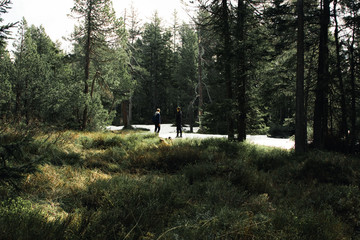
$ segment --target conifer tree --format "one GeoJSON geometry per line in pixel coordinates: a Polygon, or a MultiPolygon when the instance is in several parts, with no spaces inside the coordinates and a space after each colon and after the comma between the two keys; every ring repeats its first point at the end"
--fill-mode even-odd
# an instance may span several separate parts
{"type": "Polygon", "coordinates": [[[78,17],[81,24],[76,37],[81,43],[83,47],[82,54],[83,52],[83,69],[84,73],[83,78],[85,100],[82,118],[82,129],[85,130],[91,118],[89,118],[89,102],[92,100],[90,95],[93,91],[92,87],[95,85],[89,82],[95,82],[96,76],[96,71],[92,73],[91,68],[96,58],[96,53],[104,46],[106,46],[108,41],[114,37],[114,24],[116,21],[115,14],[113,9],[111,0],[75,0],[72,10],[74,17],[78,17]]]}
{"type": "Polygon", "coordinates": [[[324,148],[328,130],[328,105],[329,83],[329,60],[328,37],[328,32],[330,20],[330,0],[323,0],[321,5],[320,26],[319,56],[318,59],[318,76],[316,90],[316,96],[314,114],[314,144],[316,148],[324,148]]]}
{"type": "MultiPolygon", "coordinates": [[[[9,37],[10,33],[9,30],[17,24],[17,22],[13,23],[9,23],[5,25],[0,25],[0,43],[0,47],[5,45],[5,40],[9,37]]],[[[1,14],[3,14],[7,13],[10,8],[11,1],[9,0],[0,0],[0,24],[3,22],[3,17],[2,19],[1,14]]]]}
{"type": "MultiPolygon", "coordinates": [[[[137,9],[131,3],[130,10],[130,14],[124,18],[124,23],[127,30],[128,28],[128,52],[130,57],[129,62],[130,69],[129,70],[132,78],[135,84],[138,80],[137,80],[141,75],[142,69],[136,58],[136,52],[141,51],[136,44],[136,42],[139,38],[141,34],[142,29],[141,22],[137,9]]],[[[124,107],[128,107],[128,117],[127,122],[130,127],[133,117],[133,97],[134,91],[132,91],[128,101],[128,106],[122,106],[124,107]]]]}
{"type": "Polygon", "coordinates": [[[140,44],[141,51],[138,56],[141,67],[146,70],[139,82],[140,85],[136,94],[136,98],[140,97],[141,99],[135,101],[138,103],[133,109],[140,115],[145,116],[151,116],[158,107],[162,109],[162,116],[170,116],[171,106],[170,102],[171,96],[169,91],[171,88],[171,75],[170,66],[172,57],[171,46],[171,33],[163,28],[161,20],[158,16],[157,12],[155,12],[150,23],[146,23],[144,29],[141,40],[136,44],[140,44]]]}
{"type": "Polygon", "coordinates": [[[175,70],[174,82],[174,86],[175,104],[182,107],[185,118],[187,116],[188,121],[190,125],[190,131],[194,130],[193,129],[195,119],[194,114],[194,109],[198,109],[197,108],[194,103],[199,100],[198,84],[197,77],[197,54],[198,46],[196,32],[187,24],[182,24],[179,31],[180,38],[179,57],[179,62],[175,70]]]}
{"type": "Polygon", "coordinates": [[[246,130],[247,100],[246,96],[247,74],[247,63],[246,40],[246,22],[247,8],[246,3],[242,0],[238,0],[237,12],[236,17],[236,27],[235,38],[237,42],[236,59],[236,79],[237,105],[238,109],[237,120],[237,125],[238,141],[244,141],[246,138],[246,130]]]}
{"type": "Polygon", "coordinates": [[[0,121],[5,119],[5,121],[9,118],[11,118],[11,101],[14,97],[13,91],[11,83],[14,76],[14,68],[10,58],[10,55],[8,51],[6,51],[5,46],[0,46],[0,101],[0,114],[1,116],[0,121]]]}
{"type": "Polygon", "coordinates": [[[306,150],[306,124],[304,106],[304,19],[303,4],[303,0],[297,0],[297,12],[298,20],[297,18],[298,23],[297,44],[297,69],[296,92],[296,120],[295,145],[295,149],[296,153],[303,154],[306,150]]]}

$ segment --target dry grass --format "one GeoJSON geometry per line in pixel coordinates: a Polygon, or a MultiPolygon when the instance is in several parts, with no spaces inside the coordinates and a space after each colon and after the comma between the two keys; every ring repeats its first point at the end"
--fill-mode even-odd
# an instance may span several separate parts
{"type": "MultiPolygon", "coordinates": [[[[60,133],[36,135],[34,145],[28,147],[32,155],[44,156],[44,163],[39,166],[39,171],[28,175],[20,185],[19,199],[12,203],[4,201],[0,207],[0,212],[7,214],[7,218],[0,217],[0,239],[11,239],[17,232],[11,232],[14,223],[21,222],[17,231],[31,231],[35,239],[39,239],[45,232],[60,239],[253,239],[349,239],[358,226],[360,216],[358,179],[360,166],[358,159],[351,159],[346,156],[327,153],[310,153],[302,157],[293,156],[290,152],[215,139],[203,140],[160,141],[154,134],[135,133],[123,134],[108,132],[87,133],[70,131],[60,133]]],[[[10,193],[7,199],[13,199],[10,193]]]]}

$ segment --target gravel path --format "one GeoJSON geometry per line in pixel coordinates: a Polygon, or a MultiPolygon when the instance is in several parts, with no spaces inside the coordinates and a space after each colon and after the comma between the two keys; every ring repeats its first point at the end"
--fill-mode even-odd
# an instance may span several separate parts
{"type": "MultiPolygon", "coordinates": [[[[294,141],[286,138],[271,138],[264,135],[247,135],[246,141],[255,144],[266,146],[276,147],[286,149],[294,149],[294,141]]],[[[196,133],[198,130],[196,127],[193,129],[195,133],[187,133],[185,132],[191,129],[188,127],[183,127],[183,138],[227,138],[227,135],[205,134],[200,134],[196,133]]],[[[161,129],[158,137],[165,138],[170,138],[174,139],[176,136],[176,127],[172,126],[172,124],[161,124],[161,129]]],[[[149,129],[150,132],[154,131],[154,125],[131,125],[135,128],[149,129]]],[[[121,130],[124,126],[108,126],[107,129],[112,131],[121,130]]]]}

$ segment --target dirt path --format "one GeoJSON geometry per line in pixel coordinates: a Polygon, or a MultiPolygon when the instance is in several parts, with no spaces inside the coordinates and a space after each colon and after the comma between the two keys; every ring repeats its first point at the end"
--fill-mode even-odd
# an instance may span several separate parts
{"type": "MultiPolygon", "coordinates": [[[[264,135],[247,135],[246,141],[255,144],[266,146],[276,147],[286,149],[290,149],[294,148],[294,141],[289,139],[277,138],[271,138],[264,135]]],[[[183,138],[227,138],[227,135],[205,134],[197,134],[198,128],[194,128],[194,133],[186,133],[190,128],[186,126],[183,130],[183,138]]],[[[158,137],[165,138],[170,138],[174,139],[176,136],[176,127],[173,127],[172,124],[162,124],[160,132],[158,137]]],[[[149,129],[150,132],[154,131],[154,125],[131,125],[135,128],[149,129]]],[[[115,131],[120,130],[124,127],[120,126],[110,126],[106,129],[115,131]]]]}

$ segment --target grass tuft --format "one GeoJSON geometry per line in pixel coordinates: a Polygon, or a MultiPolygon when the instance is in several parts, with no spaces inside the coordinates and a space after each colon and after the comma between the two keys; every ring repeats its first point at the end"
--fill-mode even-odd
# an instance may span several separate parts
{"type": "MultiPolygon", "coordinates": [[[[109,132],[79,132],[71,131],[47,133],[39,133],[25,142],[20,136],[9,131],[1,133],[2,143],[18,145],[26,159],[43,159],[36,163],[37,172],[28,172],[23,179],[18,180],[17,189],[4,182],[0,183],[0,239],[355,239],[359,238],[360,220],[359,158],[326,152],[310,152],[303,156],[296,156],[293,152],[243,143],[231,142],[224,139],[185,139],[173,141],[161,141],[154,133],[127,130],[119,133],[109,132]]],[[[19,161],[14,156],[7,159],[8,166],[19,166],[19,161]]]]}

